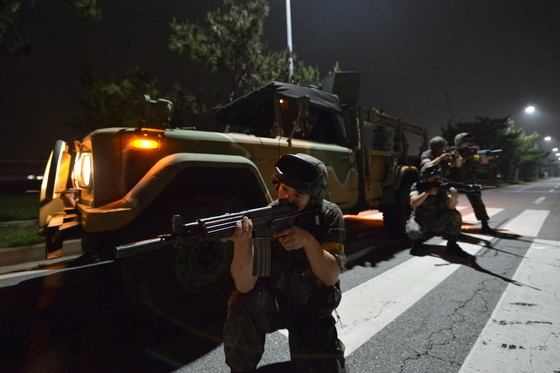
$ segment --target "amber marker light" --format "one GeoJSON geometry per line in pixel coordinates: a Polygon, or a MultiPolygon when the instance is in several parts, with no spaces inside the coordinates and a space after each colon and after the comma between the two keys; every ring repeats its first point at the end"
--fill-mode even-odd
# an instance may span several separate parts
{"type": "Polygon", "coordinates": [[[159,141],[148,139],[134,139],[132,142],[132,147],[135,149],[148,150],[159,149],[159,141]]]}

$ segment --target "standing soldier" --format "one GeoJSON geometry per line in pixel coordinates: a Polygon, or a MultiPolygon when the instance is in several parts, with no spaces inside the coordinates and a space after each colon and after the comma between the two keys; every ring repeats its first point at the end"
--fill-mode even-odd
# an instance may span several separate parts
{"type": "Polygon", "coordinates": [[[237,289],[229,299],[227,320],[224,329],[224,347],[226,362],[233,372],[254,372],[264,352],[265,335],[282,328],[287,328],[289,332],[289,346],[294,372],[340,373],[345,372],[344,347],[338,337],[332,312],[340,303],[341,293],[338,278],[345,265],[346,258],[344,253],[345,227],[342,213],[338,206],[324,199],[327,192],[327,171],[325,165],[317,159],[306,154],[288,155],[279,157],[272,181],[278,185],[278,198],[296,204],[300,211],[318,206],[322,212],[317,216],[305,215],[298,218],[293,226],[277,232],[272,236],[278,239],[272,243],[272,264],[270,277],[256,277],[252,275],[253,256],[252,237],[252,221],[246,217],[237,224],[236,230],[232,236],[224,239],[234,241],[234,254],[231,266],[231,272],[237,289]]]}
{"type": "Polygon", "coordinates": [[[461,233],[462,219],[461,215],[456,209],[459,194],[457,190],[452,187],[447,190],[441,189],[427,183],[437,183],[441,178],[441,169],[439,165],[424,165],[421,171],[421,182],[413,184],[410,194],[410,203],[413,211],[406,225],[406,232],[409,238],[413,241],[413,245],[410,251],[410,255],[421,255],[424,248],[423,242],[425,239],[425,234],[431,232],[436,232],[444,228],[448,235],[448,239],[446,251],[450,253],[464,258],[469,257],[467,253],[463,251],[457,243],[461,233]],[[423,183],[429,185],[425,188],[420,188],[423,183]]]}
{"type": "MultiPolygon", "coordinates": [[[[461,166],[453,169],[449,176],[452,181],[462,182],[472,184],[476,184],[476,172],[478,164],[488,164],[489,162],[486,155],[479,155],[472,151],[473,154],[464,155],[458,158],[461,163],[461,166]]],[[[488,226],[489,217],[487,213],[486,208],[482,200],[481,195],[477,194],[467,194],[467,197],[473,208],[477,220],[481,221],[481,232],[492,235],[496,232],[488,226]]],[[[456,147],[477,147],[473,136],[468,133],[464,132],[456,135],[454,142],[456,147]]]]}
{"type": "Polygon", "coordinates": [[[430,149],[426,150],[421,155],[421,166],[428,165],[439,165],[442,172],[442,176],[446,176],[448,174],[450,167],[459,167],[460,165],[457,159],[458,158],[458,154],[456,150],[452,152],[446,152],[445,149],[447,145],[447,141],[441,136],[436,136],[429,141],[429,145],[430,149]]]}

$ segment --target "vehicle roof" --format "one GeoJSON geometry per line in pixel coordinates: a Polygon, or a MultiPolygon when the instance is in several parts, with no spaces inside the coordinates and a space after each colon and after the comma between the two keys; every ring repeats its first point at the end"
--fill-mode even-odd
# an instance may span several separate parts
{"type": "Polygon", "coordinates": [[[291,83],[272,81],[239,98],[219,109],[220,111],[239,106],[249,101],[254,97],[262,95],[263,91],[274,92],[281,96],[296,99],[300,97],[308,96],[310,100],[311,105],[325,109],[340,112],[341,109],[338,96],[313,87],[291,83]]]}

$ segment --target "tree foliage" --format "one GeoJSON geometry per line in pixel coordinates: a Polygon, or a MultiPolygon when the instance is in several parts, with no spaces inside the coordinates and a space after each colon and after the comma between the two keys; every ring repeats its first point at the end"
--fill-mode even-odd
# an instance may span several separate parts
{"type": "MultiPolygon", "coordinates": [[[[31,40],[29,36],[20,34],[16,35],[10,35],[10,29],[16,23],[19,18],[22,4],[21,1],[13,0],[0,0],[0,56],[22,58],[30,53],[31,49],[31,40]]],[[[97,0],[65,0],[73,5],[79,15],[84,18],[90,21],[102,21],[102,13],[100,9],[97,5],[97,0]]],[[[33,0],[29,2],[35,3],[39,0],[33,0]]]]}
{"type": "Polygon", "coordinates": [[[82,69],[81,81],[86,90],[82,103],[84,110],[66,123],[75,128],[90,132],[96,129],[110,127],[135,127],[142,123],[145,105],[144,95],[148,95],[151,99],[164,98],[172,101],[174,105],[170,123],[172,127],[182,127],[187,121],[184,113],[193,113],[197,114],[208,113],[210,108],[218,102],[218,97],[212,92],[201,90],[193,95],[180,85],[176,83],[170,93],[163,93],[157,79],[152,77],[146,69],[132,68],[117,79],[112,78],[106,79],[96,72],[91,65],[85,65],[82,69]]]}
{"type": "MultiPolygon", "coordinates": [[[[229,96],[230,101],[240,94],[257,87],[271,80],[287,81],[289,77],[289,57],[295,60],[296,56],[287,50],[276,52],[269,51],[266,44],[262,40],[264,32],[264,23],[269,14],[269,6],[267,0],[255,0],[242,5],[237,5],[231,0],[224,0],[222,6],[215,10],[208,13],[202,23],[186,21],[181,23],[174,19],[171,25],[171,35],[169,47],[172,52],[189,57],[194,62],[213,72],[219,71],[225,73],[230,81],[229,96]]],[[[317,67],[306,67],[302,60],[294,64],[294,72],[293,79],[298,82],[319,84],[319,72],[317,67]]]]}
{"type": "Polygon", "coordinates": [[[138,68],[134,68],[124,73],[119,80],[111,79],[106,82],[89,65],[84,67],[81,77],[82,83],[87,89],[82,105],[85,110],[70,120],[68,124],[76,128],[89,132],[99,128],[112,127],[136,127],[142,120],[144,109],[144,94],[153,97],[160,97],[157,79],[153,79],[147,71],[138,68]]]}
{"type": "MultiPolygon", "coordinates": [[[[175,20],[171,23],[171,35],[169,47],[172,52],[189,57],[193,61],[211,72],[223,73],[230,78],[229,101],[238,95],[262,85],[271,80],[287,81],[289,76],[289,57],[296,57],[288,51],[270,52],[262,40],[265,20],[269,13],[267,0],[255,0],[244,5],[237,5],[231,0],[224,0],[223,5],[215,10],[208,13],[202,24],[187,22],[180,23],[175,20]]],[[[83,74],[82,81],[87,90],[83,103],[85,112],[73,118],[68,124],[88,131],[109,126],[136,126],[142,119],[145,94],[149,95],[153,98],[166,98],[175,103],[171,126],[180,127],[193,123],[202,126],[212,107],[219,106],[221,97],[217,89],[200,88],[197,92],[193,92],[176,82],[171,92],[163,92],[156,79],[151,78],[147,71],[135,68],[125,73],[118,79],[104,79],[98,74],[93,74],[91,67],[83,74]]],[[[303,61],[295,61],[293,81],[320,86],[320,75],[317,67],[306,66],[303,61]]],[[[338,63],[333,68],[334,72],[339,70],[338,63]]]]}

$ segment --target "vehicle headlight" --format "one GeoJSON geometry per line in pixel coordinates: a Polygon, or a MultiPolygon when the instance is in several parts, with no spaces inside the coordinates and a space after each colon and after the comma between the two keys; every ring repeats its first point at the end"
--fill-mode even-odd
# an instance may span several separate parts
{"type": "Polygon", "coordinates": [[[93,176],[92,174],[93,172],[92,158],[91,153],[87,152],[77,154],[73,172],[74,172],[74,181],[77,187],[85,189],[90,189],[91,187],[93,176]]]}

